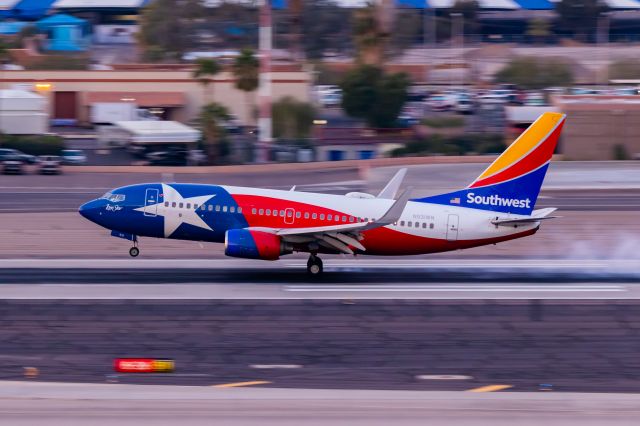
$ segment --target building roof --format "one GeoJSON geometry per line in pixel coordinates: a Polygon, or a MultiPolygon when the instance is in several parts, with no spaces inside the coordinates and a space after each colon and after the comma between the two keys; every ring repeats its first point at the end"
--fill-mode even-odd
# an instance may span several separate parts
{"type": "Polygon", "coordinates": [[[132,143],[190,143],[197,142],[201,136],[201,132],[198,130],[175,121],[119,121],[114,124],[132,135],[132,143]]]}
{"type": "Polygon", "coordinates": [[[179,107],[185,105],[186,102],[184,93],[180,92],[112,92],[107,91],[103,92],[89,92],[85,94],[84,101],[85,106],[95,103],[131,102],[142,107],[179,107]]]}

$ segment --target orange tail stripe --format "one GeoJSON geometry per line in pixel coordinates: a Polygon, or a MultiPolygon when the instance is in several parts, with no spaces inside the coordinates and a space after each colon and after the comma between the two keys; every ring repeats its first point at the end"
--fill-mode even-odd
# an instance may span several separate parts
{"type": "Polygon", "coordinates": [[[548,161],[552,156],[554,151],[564,123],[561,123],[547,139],[543,143],[521,160],[504,170],[496,174],[485,179],[479,180],[473,183],[470,187],[472,188],[494,184],[503,182],[523,175],[537,169],[548,161]]]}
{"type": "Polygon", "coordinates": [[[505,151],[497,160],[493,163],[478,177],[478,181],[503,171],[521,159],[539,143],[564,116],[562,113],[554,113],[546,112],[514,142],[505,151]]]}

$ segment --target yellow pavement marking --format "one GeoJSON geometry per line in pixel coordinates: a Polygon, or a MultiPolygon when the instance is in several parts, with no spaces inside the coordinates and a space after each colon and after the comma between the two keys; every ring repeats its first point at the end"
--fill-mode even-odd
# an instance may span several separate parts
{"type": "Polygon", "coordinates": [[[238,387],[251,386],[258,385],[269,384],[272,382],[268,381],[247,381],[245,382],[226,383],[224,384],[213,385],[213,387],[218,388],[227,388],[238,387]]]}
{"type": "Polygon", "coordinates": [[[511,385],[503,385],[497,384],[495,385],[489,385],[471,389],[467,391],[470,392],[494,392],[514,387],[511,385]]]}

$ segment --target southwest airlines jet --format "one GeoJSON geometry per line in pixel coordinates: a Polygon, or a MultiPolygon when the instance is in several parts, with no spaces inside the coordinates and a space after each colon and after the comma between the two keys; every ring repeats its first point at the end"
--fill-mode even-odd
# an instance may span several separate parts
{"type": "Polygon", "coordinates": [[[337,195],[278,190],[200,184],[158,183],[132,185],[115,189],[81,206],[79,211],[82,216],[112,231],[111,235],[132,241],[130,256],[139,255],[138,237],[150,237],[225,243],[225,255],[242,258],[272,260],[294,252],[305,252],[310,254],[306,270],[313,275],[322,274],[323,266],[318,254],[381,255],[411,255],[449,251],[497,243],[531,235],[537,232],[543,220],[551,218],[555,208],[533,210],[566,116],[556,113],[544,113],[476,179],[466,188],[445,194],[411,199],[409,187],[395,198],[407,169],[400,170],[377,196],[361,193],[337,195]]]}

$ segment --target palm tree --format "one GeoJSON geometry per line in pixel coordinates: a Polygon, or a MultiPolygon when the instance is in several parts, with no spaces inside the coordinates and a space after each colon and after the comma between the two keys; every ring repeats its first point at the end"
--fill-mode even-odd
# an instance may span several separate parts
{"type": "Polygon", "coordinates": [[[214,76],[222,71],[222,68],[218,62],[213,59],[205,58],[201,58],[196,61],[197,67],[192,74],[193,78],[197,80],[205,89],[205,95],[206,103],[211,103],[213,96],[212,90],[209,94],[209,86],[214,76]]]}
{"type": "Polygon", "coordinates": [[[225,131],[222,123],[230,119],[228,111],[226,107],[218,103],[212,102],[204,106],[201,111],[199,119],[204,136],[205,146],[209,161],[212,165],[216,163],[220,154],[220,148],[219,144],[224,135],[225,131]]]}
{"type": "Polygon", "coordinates": [[[252,121],[253,112],[252,114],[254,102],[251,101],[250,94],[258,88],[259,84],[259,61],[251,49],[243,49],[240,54],[236,58],[232,68],[235,79],[235,87],[240,90],[245,92],[246,96],[246,104],[248,109],[247,118],[247,124],[252,121]]]}

